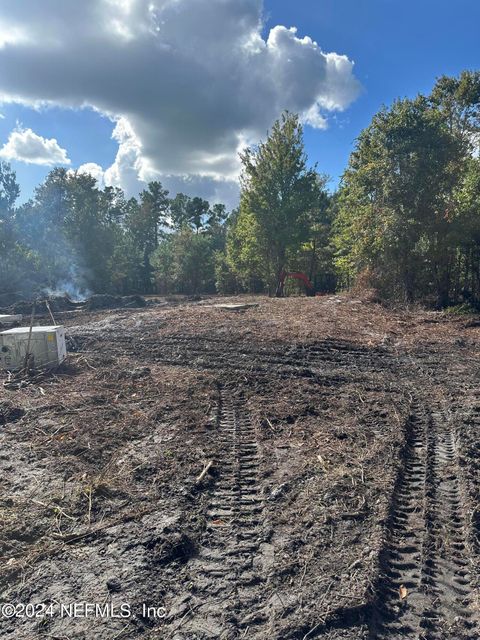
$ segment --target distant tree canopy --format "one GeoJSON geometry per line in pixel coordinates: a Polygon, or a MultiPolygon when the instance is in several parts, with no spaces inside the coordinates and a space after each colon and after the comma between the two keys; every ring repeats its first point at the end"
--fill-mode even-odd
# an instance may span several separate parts
{"type": "MultiPolygon", "coordinates": [[[[480,72],[463,72],[458,78],[440,77],[430,95],[396,101],[389,107],[383,107],[359,136],[336,194],[326,192],[327,178],[308,164],[299,116],[286,112],[274,124],[266,140],[240,154],[242,169],[239,207],[228,214],[225,205],[180,193],[172,197],[159,181],[149,183],[138,198],[127,199],[121,189],[106,186],[102,191],[91,176],[58,168],[52,170],[28,202],[18,207],[19,186],[10,165],[0,161],[0,292],[89,291],[120,293],[210,293],[265,292],[283,294],[280,277],[283,270],[304,272],[318,290],[329,291],[359,283],[375,288],[384,299],[425,302],[440,307],[465,301],[480,308],[480,72]]],[[[288,282],[288,290],[296,290],[300,285],[288,282]]]]}
{"type": "Polygon", "coordinates": [[[345,284],[350,284],[361,274],[368,273],[371,281],[384,296],[407,301],[435,299],[437,306],[445,306],[462,298],[480,301],[480,162],[479,158],[480,110],[480,73],[465,72],[458,78],[441,77],[437,82],[430,96],[419,96],[412,100],[398,100],[389,108],[383,108],[360,135],[341,184],[338,196],[338,213],[335,222],[336,263],[345,284]]]}
{"type": "Polygon", "coordinates": [[[18,241],[14,219],[16,201],[20,193],[20,189],[15,174],[7,163],[0,162],[0,288],[5,291],[8,289],[14,291],[21,285],[22,278],[34,264],[25,247],[21,245],[18,241]]]}
{"type": "Polygon", "coordinates": [[[178,194],[173,200],[159,182],[151,182],[138,198],[126,199],[121,189],[110,187],[99,190],[93,177],[59,168],[52,170],[27,203],[15,209],[19,189],[14,173],[8,164],[0,163],[0,293],[11,292],[30,294],[52,291],[81,295],[89,291],[98,291],[125,294],[137,292],[144,293],[193,293],[202,291],[215,292],[215,254],[224,250],[226,209],[222,204],[210,205],[207,201],[178,194]]]}

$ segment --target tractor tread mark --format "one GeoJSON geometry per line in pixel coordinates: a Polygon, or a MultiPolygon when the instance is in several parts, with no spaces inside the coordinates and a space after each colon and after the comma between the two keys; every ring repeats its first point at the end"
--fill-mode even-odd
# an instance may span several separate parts
{"type": "Polygon", "coordinates": [[[219,475],[207,509],[207,525],[202,547],[194,565],[197,580],[196,591],[199,599],[194,616],[188,626],[189,630],[210,628],[212,638],[237,638],[242,627],[241,619],[251,612],[258,598],[256,594],[263,581],[262,574],[257,565],[261,563],[260,544],[263,521],[263,501],[258,479],[259,471],[259,457],[255,429],[248,414],[240,402],[233,400],[227,389],[220,389],[218,417],[220,452],[218,462],[219,475]],[[220,607],[216,606],[219,590],[228,594],[220,607]],[[250,470],[247,477],[243,472],[246,467],[250,470]]]}
{"type": "Polygon", "coordinates": [[[376,640],[399,640],[405,638],[428,640],[460,640],[475,637],[475,622],[469,606],[472,593],[467,571],[466,530],[460,485],[455,432],[451,421],[443,411],[432,412],[416,400],[406,424],[406,436],[401,465],[391,503],[391,512],[386,543],[380,557],[381,575],[378,582],[375,606],[370,628],[370,637],[376,640]]]}

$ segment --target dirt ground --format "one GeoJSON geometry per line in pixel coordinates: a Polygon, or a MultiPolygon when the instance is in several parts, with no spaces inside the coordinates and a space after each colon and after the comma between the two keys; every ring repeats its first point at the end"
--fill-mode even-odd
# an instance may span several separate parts
{"type": "Polygon", "coordinates": [[[68,362],[52,375],[40,376],[23,387],[0,387],[0,539],[1,637],[7,640],[108,640],[134,638],[149,640],[266,639],[275,640],[404,638],[430,640],[478,638],[480,559],[480,457],[479,322],[473,317],[423,311],[396,312],[359,298],[341,295],[312,298],[267,299],[263,297],[161,302],[149,308],[60,312],[56,320],[67,325],[68,362]],[[256,304],[238,312],[214,306],[225,301],[256,304]]]}

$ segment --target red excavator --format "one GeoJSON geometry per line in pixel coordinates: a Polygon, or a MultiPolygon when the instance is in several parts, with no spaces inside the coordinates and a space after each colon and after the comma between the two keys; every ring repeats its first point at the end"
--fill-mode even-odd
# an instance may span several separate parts
{"type": "Polygon", "coordinates": [[[294,272],[282,271],[280,275],[279,280],[277,291],[277,296],[283,296],[284,285],[286,278],[291,278],[296,279],[300,281],[305,285],[306,295],[309,296],[315,296],[316,294],[315,288],[309,279],[304,273],[300,272],[294,272]]]}

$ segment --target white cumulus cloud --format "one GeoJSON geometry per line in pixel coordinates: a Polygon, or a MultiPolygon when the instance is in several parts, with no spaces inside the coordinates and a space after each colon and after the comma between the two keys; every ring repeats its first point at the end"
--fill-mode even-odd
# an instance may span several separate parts
{"type": "Polygon", "coordinates": [[[9,160],[19,161],[30,164],[50,166],[59,165],[69,165],[70,161],[67,155],[67,151],[60,146],[55,138],[47,139],[35,133],[32,129],[18,127],[11,132],[7,141],[0,150],[0,157],[9,160]]]}
{"type": "Polygon", "coordinates": [[[105,185],[104,176],[104,171],[102,167],[98,164],[93,162],[88,162],[90,163],[85,163],[78,167],[77,173],[82,174],[87,174],[93,177],[97,182],[97,186],[99,189],[103,189],[105,185]]]}
{"type": "Polygon", "coordinates": [[[198,184],[203,180],[210,190],[222,189],[226,182],[235,183],[239,170],[238,151],[244,145],[265,136],[267,130],[284,109],[300,113],[308,125],[321,129],[327,126],[329,113],[344,110],[358,96],[359,84],[353,73],[353,62],[344,55],[325,51],[308,36],[301,37],[293,27],[276,26],[264,37],[263,0],[71,0],[2,0],[0,11],[1,32],[9,34],[8,42],[0,45],[0,100],[38,105],[44,103],[77,108],[90,106],[109,116],[115,123],[114,136],[120,146],[115,162],[105,173],[105,181],[120,185],[131,191],[153,177],[189,184],[198,184]]]}

